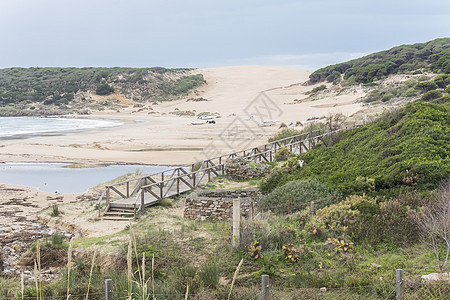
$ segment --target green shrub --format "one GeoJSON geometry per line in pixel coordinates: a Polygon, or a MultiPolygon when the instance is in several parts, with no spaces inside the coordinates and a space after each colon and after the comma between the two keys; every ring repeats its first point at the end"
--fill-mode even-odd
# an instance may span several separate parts
{"type": "Polygon", "coordinates": [[[102,83],[97,87],[96,92],[97,95],[108,95],[114,92],[114,87],[106,83],[102,83]]]}
{"type": "Polygon", "coordinates": [[[282,161],[286,160],[294,155],[292,153],[289,149],[289,148],[286,147],[279,150],[275,153],[274,157],[276,161],[282,161]]]}
{"type": "Polygon", "coordinates": [[[321,85],[319,86],[318,86],[312,89],[311,92],[312,93],[320,92],[321,91],[327,89],[326,85],[321,85]]]}
{"type": "Polygon", "coordinates": [[[393,97],[394,99],[394,95],[392,93],[388,92],[389,93],[384,94],[381,100],[382,102],[386,102],[392,99],[393,97]]]}
{"type": "Polygon", "coordinates": [[[403,84],[409,88],[415,87],[417,84],[417,80],[416,80],[412,78],[407,80],[404,82],[405,83],[403,84]]]}
{"type": "Polygon", "coordinates": [[[337,71],[334,71],[325,79],[329,82],[333,82],[335,84],[339,82],[340,82],[341,78],[341,73],[337,71]]]}
{"type": "Polygon", "coordinates": [[[443,95],[440,91],[435,90],[429,91],[422,95],[421,100],[426,101],[430,101],[436,99],[437,99],[443,96],[443,95]]]}
{"type": "Polygon", "coordinates": [[[419,82],[422,82],[430,80],[430,77],[425,75],[423,75],[421,76],[417,79],[419,82]]]}
{"type": "Polygon", "coordinates": [[[448,86],[445,90],[446,93],[450,94],[450,86],[448,86]]]}
{"type": "Polygon", "coordinates": [[[404,108],[384,114],[375,122],[366,126],[342,133],[340,140],[333,147],[327,147],[323,144],[316,146],[316,148],[289,160],[285,163],[273,169],[269,175],[260,182],[261,189],[270,192],[276,187],[291,181],[314,178],[325,184],[332,190],[337,190],[346,195],[368,193],[384,193],[391,198],[403,190],[417,189],[422,190],[429,190],[437,187],[442,180],[450,176],[450,122],[449,116],[450,105],[448,101],[441,104],[417,101],[404,108]],[[375,189],[370,191],[355,180],[359,177],[375,179],[375,189]],[[299,167],[299,158],[305,162],[302,168],[299,167]]]}
{"type": "Polygon", "coordinates": [[[434,90],[438,88],[438,85],[435,83],[431,81],[424,81],[426,82],[421,82],[417,84],[415,88],[422,91],[424,93],[429,91],[434,90]]]}
{"type": "Polygon", "coordinates": [[[268,195],[263,198],[258,204],[259,210],[270,210],[278,214],[287,214],[289,202],[290,202],[290,212],[292,213],[301,210],[310,205],[311,201],[316,201],[315,207],[323,207],[336,201],[334,196],[327,186],[314,179],[308,179],[306,180],[299,180],[290,182],[276,188],[268,195]]]}
{"type": "Polygon", "coordinates": [[[320,210],[305,224],[304,229],[305,234],[322,238],[331,237],[335,237],[339,238],[348,237],[357,242],[365,242],[374,245],[381,243],[386,243],[396,245],[407,245],[413,244],[419,240],[419,229],[416,222],[417,218],[416,208],[422,203],[423,199],[419,194],[407,193],[409,194],[403,194],[394,200],[382,202],[378,199],[366,196],[351,196],[339,203],[331,205],[320,210]]]}
{"type": "Polygon", "coordinates": [[[221,274],[221,272],[219,267],[215,262],[209,261],[202,265],[198,273],[198,275],[203,284],[204,287],[209,288],[214,288],[218,285],[221,274]]]}

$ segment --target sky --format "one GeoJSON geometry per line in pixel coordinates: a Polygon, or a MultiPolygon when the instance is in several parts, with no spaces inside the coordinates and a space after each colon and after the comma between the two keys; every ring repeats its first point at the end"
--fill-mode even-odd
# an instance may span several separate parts
{"type": "Polygon", "coordinates": [[[0,0],[0,68],[15,67],[73,66],[78,67],[92,66],[165,67],[191,67],[196,68],[235,65],[279,65],[312,71],[323,66],[338,63],[403,44],[421,43],[442,37],[450,37],[450,0],[419,1],[411,0],[198,0],[0,0]]]}

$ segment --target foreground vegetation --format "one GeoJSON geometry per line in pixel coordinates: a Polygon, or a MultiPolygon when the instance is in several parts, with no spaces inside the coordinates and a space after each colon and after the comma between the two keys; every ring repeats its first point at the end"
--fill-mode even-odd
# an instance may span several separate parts
{"type": "MultiPolygon", "coordinates": [[[[384,115],[374,123],[330,138],[311,152],[279,162],[267,178],[238,182],[239,186],[261,185],[270,191],[257,206],[261,213],[255,220],[246,220],[241,223],[240,242],[237,247],[231,246],[231,227],[229,222],[186,220],[173,213],[183,201],[165,202],[164,206],[139,216],[139,221],[118,234],[97,238],[75,240],[74,250],[85,255],[75,255],[70,268],[63,269],[59,280],[40,286],[29,280],[23,291],[24,296],[34,298],[49,297],[55,299],[69,295],[73,298],[101,299],[104,294],[104,278],[113,279],[114,297],[121,299],[185,299],[187,293],[189,299],[260,299],[261,274],[270,275],[271,296],[276,299],[391,299],[395,293],[395,269],[402,268],[405,273],[405,299],[446,299],[450,292],[450,286],[447,282],[429,283],[422,281],[421,275],[448,270],[449,239],[444,234],[450,230],[449,138],[449,103],[440,99],[437,103],[415,102],[403,109],[384,115]],[[100,249],[114,250],[117,254],[109,258],[100,249]],[[302,168],[293,166],[300,159],[306,161],[302,168]],[[95,260],[94,251],[100,253],[95,260]],[[166,221],[157,224],[159,218],[166,221]],[[341,176],[333,176],[341,171],[341,176]]],[[[21,298],[21,288],[15,279],[2,278],[0,282],[0,295],[5,298],[21,298]]],[[[43,246],[47,254],[53,251],[57,257],[65,257],[72,249],[58,239],[51,239],[43,246]]],[[[204,188],[216,188],[232,184],[226,177],[218,177],[204,188]]],[[[34,247],[34,259],[38,259],[38,247],[34,247]]],[[[45,261],[37,265],[46,265],[45,261]]]]}

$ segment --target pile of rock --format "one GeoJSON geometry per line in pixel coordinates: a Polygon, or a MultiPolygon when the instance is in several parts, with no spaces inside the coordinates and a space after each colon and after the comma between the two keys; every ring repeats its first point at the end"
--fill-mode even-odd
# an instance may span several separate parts
{"type": "Polygon", "coordinates": [[[184,217],[191,219],[197,219],[204,220],[208,219],[219,220],[229,220],[232,216],[233,199],[241,198],[241,216],[245,218],[251,218],[252,211],[256,216],[256,204],[263,196],[261,192],[257,189],[251,188],[253,189],[237,189],[235,190],[231,189],[209,190],[198,191],[191,194],[186,198],[184,213],[184,217]]]}
{"type": "Polygon", "coordinates": [[[245,158],[234,158],[228,160],[225,165],[224,169],[226,174],[231,178],[235,180],[244,179],[263,176],[268,174],[272,168],[271,165],[264,162],[255,162],[249,159],[245,158]]]}

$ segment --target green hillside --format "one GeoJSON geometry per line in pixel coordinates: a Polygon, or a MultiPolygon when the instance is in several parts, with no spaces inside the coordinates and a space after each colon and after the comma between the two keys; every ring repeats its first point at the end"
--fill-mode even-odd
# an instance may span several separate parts
{"type": "Polygon", "coordinates": [[[89,93],[105,96],[114,93],[119,93],[123,96],[134,101],[142,102],[164,100],[169,100],[189,92],[205,82],[202,75],[192,75],[189,69],[167,69],[159,67],[149,68],[94,68],[90,67],[82,68],[74,68],[14,68],[0,69],[0,107],[6,112],[8,107],[11,111],[18,110],[22,113],[31,113],[38,107],[56,108],[62,110],[69,110],[75,108],[86,108],[90,103],[89,93]]]}
{"type": "Polygon", "coordinates": [[[390,194],[394,191],[407,190],[431,190],[437,187],[442,180],[450,177],[450,104],[447,98],[442,98],[439,103],[427,103],[418,101],[408,105],[404,108],[384,114],[377,122],[354,130],[343,132],[337,138],[341,140],[329,148],[325,145],[328,141],[315,149],[290,160],[283,165],[274,169],[271,175],[261,182],[262,188],[269,191],[278,186],[290,181],[309,178],[315,179],[328,185],[331,190],[336,190],[346,195],[367,193],[390,194]],[[299,168],[298,159],[305,160],[305,167],[299,168]]]}
{"type": "Polygon", "coordinates": [[[310,82],[315,83],[326,81],[333,82],[342,78],[346,80],[357,83],[368,83],[385,78],[390,74],[431,72],[441,74],[450,74],[450,38],[441,38],[425,43],[419,43],[411,45],[404,45],[392,48],[392,49],[371,54],[364,57],[347,62],[333,65],[322,68],[316,71],[310,75],[310,82]]]}

